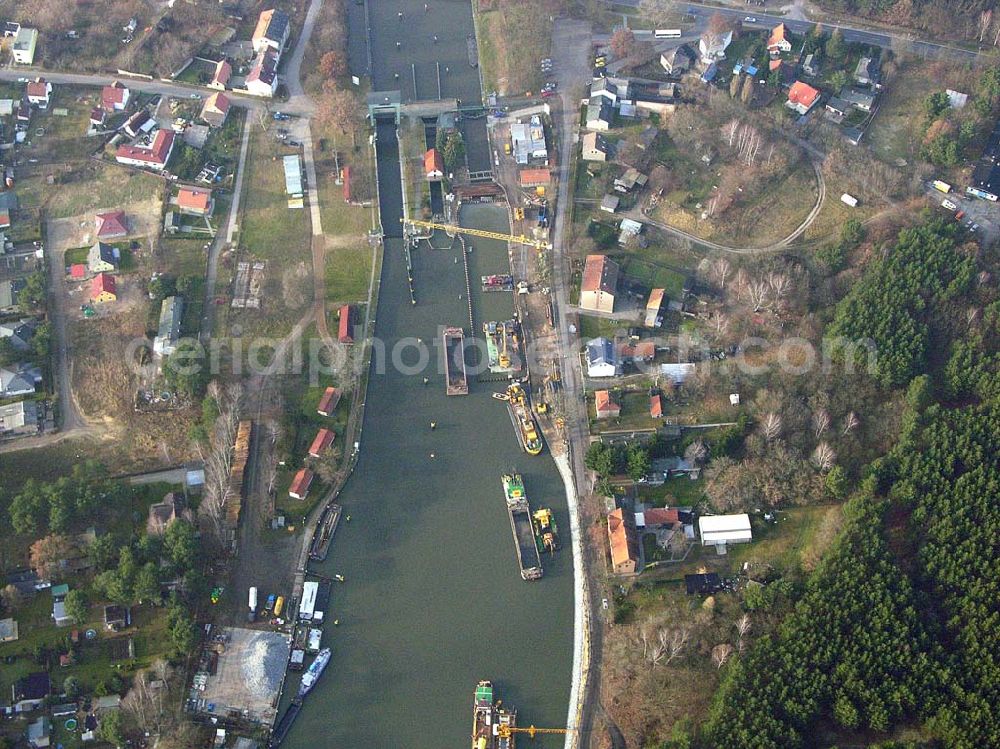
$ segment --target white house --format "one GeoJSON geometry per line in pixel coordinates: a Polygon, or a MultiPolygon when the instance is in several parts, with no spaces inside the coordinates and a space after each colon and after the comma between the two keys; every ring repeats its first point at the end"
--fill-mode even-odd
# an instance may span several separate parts
{"type": "Polygon", "coordinates": [[[702,62],[708,64],[725,59],[725,51],[732,42],[733,34],[732,30],[721,34],[715,34],[707,33],[700,38],[699,43],[699,50],[702,62]]]}
{"type": "Polygon", "coordinates": [[[27,84],[26,91],[28,102],[32,105],[42,109],[47,109],[52,91],[52,84],[43,78],[39,77],[27,84]]]}
{"type": "Polygon", "coordinates": [[[38,36],[38,32],[35,28],[20,27],[14,39],[12,50],[13,61],[18,64],[29,65],[33,65],[38,36]]]}
{"type": "Polygon", "coordinates": [[[272,97],[277,87],[278,76],[277,71],[278,55],[271,47],[265,47],[254,59],[246,79],[245,87],[248,92],[254,95],[265,97],[272,97]]]}
{"type": "Polygon", "coordinates": [[[698,521],[699,533],[702,545],[720,547],[720,553],[724,553],[723,549],[727,544],[738,543],[749,543],[752,539],[750,519],[747,513],[740,514],[707,516],[699,516],[698,521]]]}
{"type": "Polygon", "coordinates": [[[597,378],[602,377],[614,377],[619,371],[613,343],[605,338],[594,338],[586,343],[587,367],[587,373],[589,377],[597,378]]]}

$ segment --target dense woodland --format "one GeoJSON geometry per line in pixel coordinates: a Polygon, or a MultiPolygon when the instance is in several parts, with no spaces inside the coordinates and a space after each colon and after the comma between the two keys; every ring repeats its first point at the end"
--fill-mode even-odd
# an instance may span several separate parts
{"type": "Polygon", "coordinates": [[[826,10],[861,16],[882,23],[913,28],[931,32],[937,38],[958,38],[975,40],[992,45],[996,43],[995,36],[1000,34],[1000,27],[995,24],[993,16],[997,14],[997,0],[882,0],[819,0],[818,4],[826,10]]]}
{"type": "Polygon", "coordinates": [[[1000,311],[990,263],[962,241],[954,227],[932,220],[901,233],[893,246],[882,248],[834,312],[830,333],[874,339],[880,355],[872,376],[887,396],[893,389],[905,389],[898,442],[886,455],[867,464],[845,509],[842,530],[780,625],[722,668],[721,682],[699,740],[712,747],[797,747],[834,745],[836,736],[853,745],[980,747],[1000,745],[1000,667],[995,645],[1000,631],[1000,563],[995,552],[1000,525],[1000,394],[998,386],[1000,311]],[[910,728],[911,741],[903,745],[890,742],[901,728],[910,728]]]}

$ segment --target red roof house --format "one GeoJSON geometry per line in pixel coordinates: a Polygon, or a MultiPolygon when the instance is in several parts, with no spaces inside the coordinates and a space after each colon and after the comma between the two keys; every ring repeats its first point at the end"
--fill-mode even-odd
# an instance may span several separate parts
{"type": "Polygon", "coordinates": [[[796,81],[790,88],[786,105],[790,108],[796,111],[801,115],[807,114],[812,107],[818,102],[821,95],[819,91],[811,86],[800,81],[796,81]]]}
{"type": "Polygon", "coordinates": [[[177,197],[177,205],[179,210],[183,213],[206,216],[211,214],[214,206],[212,196],[212,190],[205,188],[184,186],[179,189],[177,197]]]}
{"type": "Polygon", "coordinates": [[[615,418],[620,416],[621,409],[620,405],[616,402],[611,392],[607,390],[597,390],[595,393],[595,410],[597,419],[606,418],[615,418]]]}
{"type": "Polygon", "coordinates": [[[116,80],[111,85],[103,87],[101,100],[103,109],[107,112],[121,111],[125,109],[128,103],[130,95],[129,89],[120,82],[116,80]]]}
{"type": "Polygon", "coordinates": [[[87,265],[82,263],[78,263],[71,266],[70,273],[71,279],[80,280],[86,277],[87,269],[87,265]]]}
{"type": "Polygon", "coordinates": [[[661,394],[655,394],[650,397],[650,416],[653,418],[663,418],[663,404],[661,394]]]}
{"type": "Polygon", "coordinates": [[[95,219],[97,235],[99,239],[107,239],[127,236],[128,232],[127,220],[124,211],[114,211],[98,214],[95,219]]]}
{"type": "Polygon", "coordinates": [[[318,458],[333,444],[336,435],[332,430],[325,428],[320,428],[317,433],[309,449],[308,453],[311,457],[318,458]]]}
{"type": "Polygon", "coordinates": [[[350,344],[354,342],[352,334],[352,324],[353,310],[351,305],[343,305],[340,310],[338,338],[340,343],[350,344]]]}
{"type": "Polygon", "coordinates": [[[96,127],[103,126],[106,118],[106,113],[102,108],[98,107],[91,110],[90,117],[90,124],[96,127]]]}
{"type": "Polygon", "coordinates": [[[220,90],[225,90],[228,82],[232,74],[232,69],[230,64],[225,60],[220,60],[216,65],[211,82],[208,85],[208,87],[220,90]]]}
{"type": "Polygon", "coordinates": [[[333,414],[338,404],[341,397],[341,391],[337,388],[331,386],[326,388],[318,404],[317,411],[320,415],[329,416],[333,414]]]}
{"type": "Polygon", "coordinates": [[[677,508],[654,508],[643,511],[643,518],[646,526],[663,525],[679,523],[679,512],[677,508]]]}
{"type": "Polygon", "coordinates": [[[115,277],[106,273],[100,273],[92,279],[91,299],[93,302],[100,303],[115,301],[117,297],[115,277]]]}
{"type": "Polygon", "coordinates": [[[549,169],[545,168],[532,168],[530,169],[521,169],[519,175],[520,185],[523,187],[530,187],[545,186],[551,183],[551,175],[549,169]]]}
{"type": "Polygon", "coordinates": [[[156,132],[151,143],[148,147],[144,146],[120,145],[116,153],[116,160],[120,163],[159,170],[165,167],[172,151],[174,140],[174,131],[161,129],[156,132]]]}
{"type": "Polygon", "coordinates": [[[424,166],[426,178],[431,181],[436,181],[441,180],[444,174],[444,165],[443,158],[439,151],[434,147],[426,151],[424,158],[424,166]]]}
{"type": "Polygon", "coordinates": [[[302,468],[295,475],[289,489],[289,496],[296,499],[305,499],[308,494],[314,475],[312,471],[306,468],[302,468]]]}
{"type": "Polygon", "coordinates": [[[767,48],[772,55],[782,52],[787,52],[791,50],[791,43],[788,37],[787,31],[785,24],[781,23],[773,29],[767,43],[767,48]]]}

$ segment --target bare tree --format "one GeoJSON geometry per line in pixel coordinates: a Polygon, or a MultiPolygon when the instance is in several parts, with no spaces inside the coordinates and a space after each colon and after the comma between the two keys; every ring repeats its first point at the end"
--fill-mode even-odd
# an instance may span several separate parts
{"type": "Polygon", "coordinates": [[[704,461],[708,454],[707,448],[701,440],[697,440],[689,445],[684,452],[684,459],[692,465],[698,465],[704,461]]]}
{"type": "Polygon", "coordinates": [[[813,465],[819,470],[823,472],[829,471],[835,465],[836,456],[835,452],[829,444],[825,442],[820,442],[813,452],[810,459],[813,465]]]}
{"type": "Polygon", "coordinates": [[[720,290],[725,290],[726,283],[731,270],[731,266],[728,260],[723,257],[717,257],[711,266],[711,274],[720,290]]]}
{"type": "Polygon", "coordinates": [[[850,411],[845,417],[842,432],[845,436],[855,429],[859,425],[859,421],[854,411],[850,411]]]}
{"type": "Polygon", "coordinates": [[[643,647],[643,657],[655,666],[666,666],[682,654],[688,643],[690,636],[690,629],[686,627],[671,627],[648,624],[640,629],[640,637],[643,647]]]}
{"type": "Polygon", "coordinates": [[[986,35],[988,34],[992,25],[993,13],[991,9],[987,9],[982,11],[978,19],[978,40],[980,44],[982,44],[986,35]]]}
{"type": "Polygon", "coordinates": [[[828,412],[824,409],[819,409],[813,413],[812,418],[814,436],[818,439],[829,428],[830,422],[830,418],[828,412]]]}
{"type": "Polygon", "coordinates": [[[745,646],[744,641],[745,636],[750,632],[751,626],[751,619],[749,613],[745,613],[737,620],[736,625],[738,633],[738,649],[741,654],[744,650],[745,646]]]}
{"type": "Polygon", "coordinates": [[[732,645],[728,643],[722,643],[712,648],[711,655],[713,663],[720,669],[728,660],[734,651],[734,649],[732,645]]]}
{"type": "Polygon", "coordinates": [[[776,412],[769,412],[765,417],[762,423],[762,431],[764,436],[768,441],[772,441],[780,435],[782,428],[782,419],[776,412]]]}

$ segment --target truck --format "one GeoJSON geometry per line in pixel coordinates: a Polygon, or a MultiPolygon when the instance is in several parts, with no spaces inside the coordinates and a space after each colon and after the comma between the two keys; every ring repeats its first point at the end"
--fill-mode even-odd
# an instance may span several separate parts
{"type": "Polygon", "coordinates": [[[937,190],[941,192],[946,194],[950,192],[952,188],[950,184],[947,183],[940,180],[934,180],[932,183],[932,187],[937,190]]]}
{"type": "Polygon", "coordinates": [[[257,588],[254,586],[249,588],[248,605],[249,609],[248,616],[248,621],[252,623],[256,620],[257,606],[257,588]]]}

